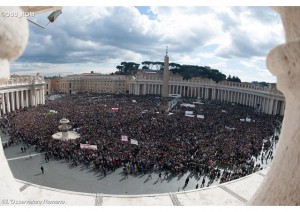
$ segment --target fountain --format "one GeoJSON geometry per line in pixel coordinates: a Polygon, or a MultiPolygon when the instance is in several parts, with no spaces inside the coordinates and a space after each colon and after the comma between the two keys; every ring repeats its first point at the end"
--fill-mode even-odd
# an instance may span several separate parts
{"type": "Polygon", "coordinates": [[[64,141],[76,139],[80,137],[81,136],[77,133],[73,131],[70,131],[72,127],[69,123],[71,121],[67,120],[69,119],[63,118],[58,122],[61,124],[58,128],[61,132],[58,132],[52,135],[52,138],[64,141]]]}

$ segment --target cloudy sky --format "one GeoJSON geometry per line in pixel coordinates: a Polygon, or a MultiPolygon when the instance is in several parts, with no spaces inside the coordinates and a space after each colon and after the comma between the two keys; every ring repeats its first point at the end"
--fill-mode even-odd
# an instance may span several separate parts
{"type": "MultiPolygon", "coordinates": [[[[178,7],[144,6],[140,7],[128,6],[98,6],[88,7],[82,6],[76,7],[64,6],[61,14],[54,23],[50,23],[45,30],[30,23],[30,34],[28,44],[24,54],[11,64],[11,72],[18,74],[34,74],[38,72],[45,76],[77,74],[93,71],[100,73],[109,73],[117,71],[116,67],[123,61],[140,63],[144,61],[163,61],[166,47],[168,45],[170,61],[182,64],[209,66],[222,72],[227,75],[239,76],[242,81],[262,81],[275,82],[276,78],[267,70],[265,62],[267,53],[274,47],[284,42],[284,34],[281,22],[280,16],[269,7],[258,6],[254,7],[198,6],[178,7]]],[[[31,19],[42,25],[47,24],[47,17],[50,13],[37,15],[31,19]]]]}

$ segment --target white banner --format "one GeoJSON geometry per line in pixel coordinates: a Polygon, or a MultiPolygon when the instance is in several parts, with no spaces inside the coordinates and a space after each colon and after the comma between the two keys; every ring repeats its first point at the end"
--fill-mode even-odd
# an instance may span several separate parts
{"type": "Polygon", "coordinates": [[[128,141],[128,136],[124,135],[122,135],[121,138],[122,141],[128,141]]]}
{"type": "Polygon", "coordinates": [[[251,122],[251,118],[246,118],[246,122],[251,122]]]}
{"type": "Polygon", "coordinates": [[[80,149],[86,149],[97,150],[97,145],[83,144],[80,143],[80,149]]]}
{"type": "Polygon", "coordinates": [[[204,119],[204,115],[197,115],[197,118],[204,119]]]}
{"type": "Polygon", "coordinates": [[[193,115],[193,111],[185,111],[185,115],[193,115]]]}
{"type": "Polygon", "coordinates": [[[132,143],[130,144],[138,145],[138,141],[133,139],[132,138],[130,142],[132,143]]]}
{"type": "Polygon", "coordinates": [[[226,129],[231,131],[234,130],[236,129],[234,128],[230,128],[232,127],[225,126],[226,129]]]}
{"type": "Polygon", "coordinates": [[[194,109],[195,105],[193,104],[184,103],[179,106],[189,107],[193,107],[194,109]]]}
{"type": "Polygon", "coordinates": [[[186,114],[185,116],[189,117],[193,117],[192,118],[196,116],[192,115],[188,115],[186,114]]]}
{"type": "Polygon", "coordinates": [[[240,121],[244,122],[246,120],[244,119],[240,119],[240,121]]]}
{"type": "Polygon", "coordinates": [[[201,105],[205,103],[199,102],[193,102],[193,104],[201,104],[201,105]]]}

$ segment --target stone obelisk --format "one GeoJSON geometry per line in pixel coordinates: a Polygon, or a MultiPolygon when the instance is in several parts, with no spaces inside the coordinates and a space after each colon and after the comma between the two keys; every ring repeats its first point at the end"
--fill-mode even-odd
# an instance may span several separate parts
{"type": "Polygon", "coordinates": [[[169,62],[168,51],[168,47],[166,50],[166,54],[164,58],[164,69],[163,78],[162,93],[161,110],[161,112],[168,112],[169,106],[168,100],[169,96],[169,62]]]}

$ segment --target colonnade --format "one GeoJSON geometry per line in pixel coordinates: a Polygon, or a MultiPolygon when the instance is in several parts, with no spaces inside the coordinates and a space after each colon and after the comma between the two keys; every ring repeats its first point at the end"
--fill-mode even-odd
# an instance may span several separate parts
{"type": "Polygon", "coordinates": [[[0,117],[4,115],[5,114],[21,109],[25,107],[36,106],[40,104],[45,104],[45,94],[44,96],[45,90],[43,85],[41,88],[34,88],[24,89],[20,88],[1,90],[0,88],[0,117]]]}
{"type": "MultiPolygon", "coordinates": [[[[283,115],[285,108],[285,101],[283,95],[277,93],[273,93],[268,90],[260,90],[248,88],[246,89],[241,89],[238,87],[233,86],[231,87],[219,85],[217,83],[214,85],[206,84],[208,85],[194,84],[190,84],[181,82],[179,83],[170,82],[169,87],[169,94],[179,94],[185,97],[192,97],[196,98],[199,97],[203,99],[212,100],[222,101],[240,104],[247,106],[252,107],[264,113],[275,115],[283,115]]],[[[145,95],[149,94],[156,95],[161,95],[162,89],[162,81],[157,81],[135,80],[130,83],[129,90],[129,94],[140,95],[145,95]]]]}

